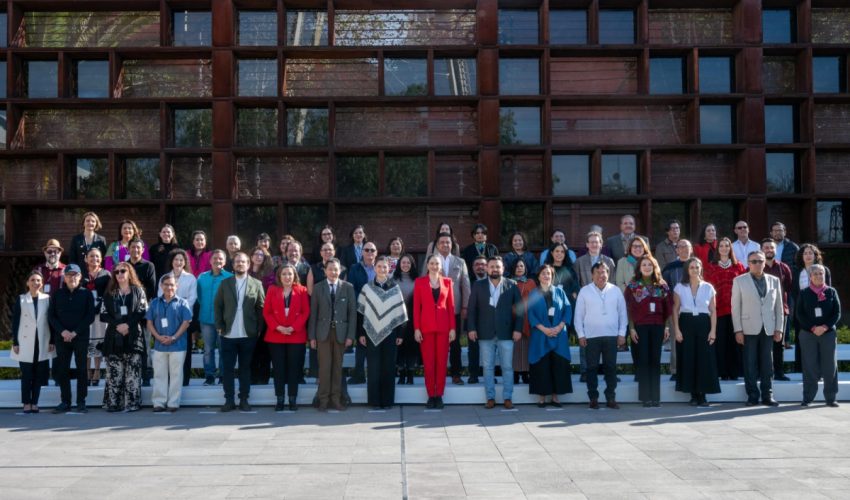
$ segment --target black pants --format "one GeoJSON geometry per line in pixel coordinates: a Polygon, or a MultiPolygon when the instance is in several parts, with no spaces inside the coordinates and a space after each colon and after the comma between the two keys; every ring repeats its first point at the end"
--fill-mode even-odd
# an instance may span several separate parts
{"type": "Polygon", "coordinates": [[[193,334],[200,334],[200,323],[198,319],[200,311],[200,305],[197,301],[193,307],[193,318],[185,335],[187,335],[187,352],[184,360],[183,371],[183,377],[182,386],[188,386],[191,378],[192,360],[192,355],[195,344],[193,340],[193,334]]]}
{"type": "Polygon", "coordinates": [[[394,405],[395,381],[397,347],[395,343],[395,336],[391,335],[376,346],[367,336],[367,346],[365,347],[367,359],[367,383],[368,405],[375,407],[388,407],[394,405]]]}
{"type": "Polygon", "coordinates": [[[303,367],[304,363],[306,346],[302,343],[267,343],[269,353],[271,360],[275,392],[276,398],[283,398],[287,389],[290,399],[297,398],[299,381],[303,375],[303,367]]]}
{"type": "MultiPolygon", "coordinates": [[[[774,378],[784,377],[784,333],[783,338],[779,342],[774,341],[772,346],[773,358],[773,370],[774,378]]],[[[785,330],[784,326],[789,321],[786,315],[783,324],[783,333],[785,330]]]]}
{"type": "MultiPolygon", "coordinates": [[[[355,354],[355,363],[351,374],[353,378],[365,379],[365,365],[367,356],[366,347],[361,345],[359,342],[355,342],[354,348],[355,354]]],[[[365,334],[363,330],[363,316],[359,312],[357,315],[357,325],[356,330],[358,338],[362,335],[365,334]]]]}
{"type": "Polygon", "coordinates": [[[221,352],[222,378],[225,400],[233,403],[235,390],[234,370],[238,358],[239,372],[239,400],[247,400],[250,392],[251,378],[251,361],[256,344],[256,338],[249,337],[232,339],[221,336],[221,352]]]}
{"type": "Polygon", "coordinates": [[[810,403],[815,397],[818,390],[818,380],[822,375],[824,383],[823,390],[825,402],[834,402],[838,391],[838,374],[836,360],[836,332],[833,330],[824,334],[819,337],[810,332],[800,330],[800,341],[804,348],[802,361],[803,377],[803,400],[810,403]]]}
{"type": "Polygon", "coordinates": [[[400,370],[413,370],[419,365],[420,349],[420,345],[415,341],[414,332],[412,321],[408,321],[403,328],[404,333],[402,346],[398,346],[397,355],[397,363],[400,370]]]}
{"type": "Polygon", "coordinates": [[[71,358],[74,357],[77,386],[77,404],[84,403],[87,395],[87,358],[89,338],[77,335],[71,342],[66,342],[60,337],[56,345],[57,357],[54,363],[54,376],[60,388],[62,403],[70,405],[71,401],[70,366],[71,358]]]}
{"type": "Polygon", "coordinates": [[[586,380],[588,396],[590,400],[598,400],[599,395],[598,386],[599,359],[601,353],[602,359],[602,369],[604,374],[606,386],[605,393],[606,400],[611,401],[615,401],[615,395],[617,384],[617,336],[604,336],[604,337],[587,338],[586,357],[587,365],[586,380]]]}
{"type": "Polygon", "coordinates": [[[554,351],[550,351],[542,357],[535,363],[529,365],[529,372],[530,376],[529,387],[529,393],[544,396],[555,394],[559,395],[573,392],[570,360],[562,357],[554,351]]]}
{"type": "Polygon", "coordinates": [[[631,343],[637,351],[636,360],[636,373],[639,389],[639,400],[643,402],[660,402],[660,364],[664,332],[665,325],[635,325],[638,336],[638,343],[631,343]]]}
{"type": "Polygon", "coordinates": [[[757,335],[744,335],[743,357],[744,364],[743,368],[747,395],[750,402],[758,402],[759,398],[763,401],[771,399],[772,395],[772,376],[773,372],[772,359],[772,351],[773,339],[772,335],[768,335],[763,331],[757,335]]]}
{"type": "MultiPolygon", "coordinates": [[[[453,377],[460,377],[463,369],[462,363],[460,339],[462,328],[459,326],[464,324],[459,313],[456,317],[456,336],[454,341],[450,343],[449,361],[450,361],[449,375],[453,377]]],[[[470,377],[480,377],[482,373],[480,362],[479,346],[477,342],[468,341],[468,371],[470,377]]]]}
{"type": "Polygon", "coordinates": [[[251,384],[264,385],[268,384],[272,374],[271,365],[270,352],[264,339],[264,331],[258,337],[254,346],[254,351],[251,360],[251,384]]]}
{"type": "Polygon", "coordinates": [[[318,378],[318,353],[317,349],[309,348],[309,361],[308,376],[312,378],[318,378]]]}
{"type": "Polygon", "coordinates": [[[736,342],[731,314],[717,317],[716,332],[715,351],[716,355],[718,376],[723,379],[737,379],[742,374],[742,346],[736,342]]]}

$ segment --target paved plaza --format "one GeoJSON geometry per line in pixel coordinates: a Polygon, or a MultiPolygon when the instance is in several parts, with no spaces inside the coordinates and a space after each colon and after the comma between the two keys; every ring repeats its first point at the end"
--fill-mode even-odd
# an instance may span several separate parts
{"type": "Polygon", "coordinates": [[[148,410],[130,414],[109,414],[97,409],[86,415],[23,415],[11,410],[0,410],[0,497],[7,499],[128,499],[321,498],[483,498],[730,498],[847,499],[850,487],[850,404],[834,410],[820,404],[806,410],[790,403],[775,409],[724,404],[700,410],[681,404],[669,404],[657,410],[627,404],[620,410],[590,410],[574,404],[557,411],[522,405],[516,411],[489,410],[471,406],[451,406],[441,411],[425,411],[422,406],[405,406],[378,413],[358,405],[343,413],[319,413],[307,407],[295,413],[277,413],[265,406],[252,413],[219,413],[213,408],[184,408],[174,414],[154,414],[148,410]]]}

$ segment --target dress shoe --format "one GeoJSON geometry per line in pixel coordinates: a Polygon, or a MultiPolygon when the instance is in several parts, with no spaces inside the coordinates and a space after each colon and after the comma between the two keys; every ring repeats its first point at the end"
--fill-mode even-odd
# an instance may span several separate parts
{"type": "Polygon", "coordinates": [[[433,409],[435,408],[436,398],[434,397],[429,397],[425,405],[426,410],[427,409],[433,409]]]}
{"type": "Polygon", "coordinates": [[[88,413],[88,410],[85,402],[78,402],[76,406],[73,411],[76,413],[88,413]]]}
{"type": "Polygon", "coordinates": [[[167,407],[167,411],[171,413],[173,413],[177,412],[179,408],[177,407],[167,407]]]}
{"type": "Polygon", "coordinates": [[[457,385],[464,385],[464,383],[460,376],[453,376],[452,379],[452,384],[457,385]]]}
{"type": "Polygon", "coordinates": [[[346,411],[347,407],[344,405],[340,403],[339,403],[332,405],[332,408],[340,412],[346,411]]]}
{"type": "Polygon", "coordinates": [[[277,397],[276,402],[275,408],[273,409],[277,412],[286,410],[285,409],[285,398],[283,397],[277,397]]]}
{"type": "Polygon", "coordinates": [[[92,386],[96,387],[100,385],[99,384],[100,380],[98,379],[92,381],[92,386]]]}
{"type": "Polygon", "coordinates": [[[835,401],[831,401],[826,403],[826,406],[830,407],[835,408],[839,407],[839,403],[838,403],[835,401]]]}
{"type": "Polygon", "coordinates": [[[687,403],[691,406],[697,406],[698,404],[698,402],[697,398],[693,397],[689,400],[689,403],[687,403]]]}
{"type": "Polygon", "coordinates": [[[791,379],[785,375],[778,375],[780,376],[775,376],[774,379],[776,381],[790,381],[791,379]]]}
{"type": "Polygon", "coordinates": [[[698,400],[698,407],[710,407],[710,404],[705,397],[703,397],[698,400]]]}
{"type": "Polygon", "coordinates": [[[323,413],[328,411],[328,407],[327,404],[320,404],[316,407],[318,411],[323,413]]]}
{"type": "Polygon", "coordinates": [[[757,400],[746,400],[748,401],[744,404],[748,407],[759,405],[757,400]]]}
{"type": "Polygon", "coordinates": [[[252,408],[247,399],[241,399],[239,405],[239,410],[243,412],[251,412],[252,408]]]}
{"type": "Polygon", "coordinates": [[[153,412],[156,413],[161,413],[166,411],[166,408],[161,406],[156,406],[153,408],[153,412]]]}
{"type": "Polygon", "coordinates": [[[399,370],[399,375],[397,383],[397,385],[401,385],[405,384],[406,377],[405,373],[407,372],[404,370],[399,370]]]}
{"type": "Polygon", "coordinates": [[[775,399],[771,398],[770,399],[766,399],[762,400],[762,404],[766,406],[769,406],[774,407],[779,406],[779,404],[775,399]]]}
{"type": "Polygon", "coordinates": [[[298,407],[297,406],[297,398],[293,397],[289,397],[289,410],[292,411],[297,411],[298,407]]]}
{"type": "Polygon", "coordinates": [[[677,380],[677,376],[676,374],[672,374],[669,380],[671,381],[675,381],[677,380]]]}
{"type": "Polygon", "coordinates": [[[220,409],[221,412],[228,412],[232,411],[236,409],[236,404],[232,401],[226,401],[225,403],[220,409]]]}
{"type": "Polygon", "coordinates": [[[810,406],[810,402],[808,401],[803,401],[800,406],[804,407],[808,407],[810,406]]]}
{"type": "Polygon", "coordinates": [[[477,376],[470,376],[468,379],[468,383],[471,384],[478,384],[479,382],[479,377],[477,376]]]}
{"type": "Polygon", "coordinates": [[[70,405],[66,403],[61,403],[52,410],[53,415],[54,414],[61,414],[66,413],[71,410],[70,409],[70,405]]]}
{"type": "Polygon", "coordinates": [[[488,409],[492,409],[495,407],[495,403],[494,399],[488,399],[485,405],[485,408],[488,409]]]}
{"type": "Polygon", "coordinates": [[[653,402],[649,401],[646,401],[642,403],[644,408],[649,408],[653,407],[653,402]]]}
{"type": "Polygon", "coordinates": [[[203,385],[206,386],[211,386],[215,385],[215,378],[211,376],[210,377],[206,377],[204,382],[203,385]]]}
{"type": "Polygon", "coordinates": [[[434,404],[435,409],[443,410],[444,406],[443,398],[441,396],[435,398],[435,406],[434,404]]]}
{"type": "Polygon", "coordinates": [[[544,401],[538,401],[537,403],[537,407],[540,408],[544,408],[548,405],[547,404],[544,399],[544,401]]]}
{"type": "Polygon", "coordinates": [[[505,399],[503,403],[504,408],[509,410],[514,408],[514,406],[511,399],[505,399]]]}
{"type": "Polygon", "coordinates": [[[614,400],[610,400],[606,402],[606,407],[612,409],[620,409],[620,407],[618,403],[614,400]]]}
{"type": "Polygon", "coordinates": [[[406,380],[406,385],[414,385],[414,378],[413,371],[409,369],[408,374],[406,380]]]}
{"type": "Polygon", "coordinates": [[[552,400],[549,404],[553,407],[558,408],[562,408],[563,404],[556,400],[552,400]]]}
{"type": "Polygon", "coordinates": [[[592,409],[596,410],[599,409],[598,399],[591,399],[589,403],[589,408],[592,409]]]}
{"type": "Polygon", "coordinates": [[[530,374],[526,372],[523,372],[521,375],[521,380],[522,384],[529,384],[530,378],[530,374]]]}

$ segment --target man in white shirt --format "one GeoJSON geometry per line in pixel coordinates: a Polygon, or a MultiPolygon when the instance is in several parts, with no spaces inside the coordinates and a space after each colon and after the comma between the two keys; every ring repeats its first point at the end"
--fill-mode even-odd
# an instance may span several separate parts
{"type": "Polygon", "coordinates": [[[617,286],[609,283],[610,271],[608,265],[601,261],[593,265],[592,270],[593,282],[583,287],[578,296],[576,304],[575,326],[580,346],[586,348],[587,372],[586,382],[590,401],[589,405],[590,409],[598,409],[598,379],[599,359],[601,353],[606,385],[605,394],[608,408],[619,409],[615,396],[617,381],[616,371],[617,367],[617,346],[625,344],[625,336],[628,325],[627,311],[624,296],[617,286]]]}
{"type": "Polygon", "coordinates": [[[737,236],[737,240],[733,242],[733,251],[739,263],[746,263],[748,256],[751,252],[760,251],[760,245],[756,242],[749,239],[749,230],[748,223],[745,221],[741,220],[736,223],[734,228],[737,236]]]}

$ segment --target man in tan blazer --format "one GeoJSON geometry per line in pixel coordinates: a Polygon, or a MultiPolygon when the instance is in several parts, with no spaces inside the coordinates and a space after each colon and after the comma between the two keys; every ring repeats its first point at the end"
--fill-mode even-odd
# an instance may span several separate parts
{"type": "Polygon", "coordinates": [[[778,402],[772,397],[772,342],[781,340],[784,330],[784,315],[781,285],[779,279],[764,272],[766,257],[760,250],[749,253],[747,260],[749,272],[734,279],[732,291],[732,320],[737,342],[743,346],[743,365],[746,391],[748,396],[747,406],[753,406],[759,403],[769,406],[778,406],[778,402]],[[760,378],[760,388],[756,383],[760,378]]]}

